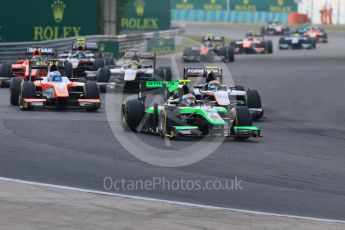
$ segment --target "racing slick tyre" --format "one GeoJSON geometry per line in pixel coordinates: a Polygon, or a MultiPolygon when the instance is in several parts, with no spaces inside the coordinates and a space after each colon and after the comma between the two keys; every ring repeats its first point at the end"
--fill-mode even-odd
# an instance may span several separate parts
{"type": "MultiPolygon", "coordinates": [[[[110,78],[111,72],[110,74],[110,69],[109,69],[105,67],[102,67],[98,69],[97,76],[97,81],[101,83],[108,83],[110,78]]],[[[100,93],[106,93],[106,86],[104,85],[100,85],[102,86],[99,86],[100,93]]]]}
{"type": "MultiPolygon", "coordinates": [[[[249,90],[248,88],[247,93],[246,100],[246,104],[248,108],[259,109],[261,109],[262,108],[261,97],[258,91],[256,90],[249,90]]],[[[253,115],[252,117],[254,121],[260,120],[259,119],[263,116],[260,115],[253,115]]]]}
{"type": "Polygon", "coordinates": [[[271,40],[267,40],[269,41],[266,41],[266,49],[268,54],[273,54],[273,44],[271,40]]]}
{"type": "Polygon", "coordinates": [[[15,77],[10,80],[10,87],[9,85],[10,93],[10,101],[11,105],[17,105],[19,104],[19,100],[21,84],[23,80],[24,79],[15,77]]]}
{"type": "Polygon", "coordinates": [[[115,59],[111,57],[107,57],[106,59],[105,57],[105,66],[114,66],[115,64],[115,59]]]}
{"type": "Polygon", "coordinates": [[[172,79],[172,73],[171,68],[166,66],[161,66],[163,67],[158,67],[158,68],[163,70],[164,72],[164,80],[167,81],[171,81],[172,79]]]}
{"type": "Polygon", "coordinates": [[[93,64],[93,66],[94,70],[98,70],[99,68],[104,67],[104,59],[102,58],[96,58],[93,64]]]}
{"type": "Polygon", "coordinates": [[[160,68],[156,69],[154,71],[154,77],[153,75],[154,80],[160,81],[164,81],[166,78],[166,71],[165,73],[164,69],[160,68]]]}
{"type": "Polygon", "coordinates": [[[65,61],[64,64],[65,68],[64,72],[66,77],[71,78],[73,75],[73,68],[72,63],[71,63],[67,61],[65,61]]]}
{"type": "MultiPolygon", "coordinates": [[[[245,106],[239,106],[235,108],[236,110],[236,114],[233,126],[251,126],[253,125],[253,121],[250,113],[247,107],[245,106]]],[[[237,137],[234,139],[238,140],[242,140],[250,138],[248,137],[237,137]]]]}
{"type": "MultiPolygon", "coordinates": [[[[87,81],[85,85],[85,98],[88,99],[100,99],[100,95],[98,87],[96,82],[92,81],[87,81]]],[[[86,111],[96,111],[100,108],[97,106],[95,107],[86,109],[88,110],[86,111]]]]}
{"type": "MultiPolygon", "coordinates": [[[[0,77],[9,77],[13,76],[11,74],[11,64],[7,63],[4,63],[0,65],[0,77]]],[[[1,87],[9,87],[9,81],[4,81],[2,82],[1,83],[1,87]]]]}
{"type": "Polygon", "coordinates": [[[24,106],[24,99],[27,98],[35,98],[36,96],[36,88],[34,83],[30,81],[22,81],[20,93],[20,106],[21,110],[29,110],[32,108],[24,106]]]}
{"type": "Polygon", "coordinates": [[[145,108],[143,104],[140,100],[131,100],[123,102],[121,112],[121,119],[123,129],[127,131],[133,130],[132,131],[136,132],[138,126],[144,117],[145,113],[145,108]]]}
{"type": "Polygon", "coordinates": [[[221,47],[219,51],[219,56],[220,56],[224,57],[222,59],[225,63],[230,62],[234,62],[235,60],[234,54],[234,50],[232,46],[227,46],[229,47],[221,47]]]}

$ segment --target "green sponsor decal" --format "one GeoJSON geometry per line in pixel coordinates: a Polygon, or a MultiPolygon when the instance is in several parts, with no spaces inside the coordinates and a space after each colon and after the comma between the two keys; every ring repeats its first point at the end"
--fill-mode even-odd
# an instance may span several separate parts
{"type": "Polygon", "coordinates": [[[171,92],[175,90],[180,84],[180,82],[178,81],[171,81],[173,82],[165,81],[147,81],[146,83],[146,87],[150,89],[154,88],[158,88],[167,87],[168,91],[171,92]]]}
{"type": "Polygon", "coordinates": [[[1,3],[2,5],[0,12],[0,42],[36,41],[45,40],[49,40],[69,37],[98,34],[98,0],[36,0],[32,1],[14,0],[6,0],[1,3]]]}
{"type": "Polygon", "coordinates": [[[228,0],[172,0],[172,9],[181,10],[227,10],[228,2],[228,0]]]}
{"type": "Polygon", "coordinates": [[[260,128],[256,126],[235,126],[234,129],[237,130],[252,131],[260,131],[260,128]]]}
{"type": "Polygon", "coordinates": [[[128,0],[126,4],[122,4],[117,6],[118,14],[123,15],[118,21],[119,25],[118,27],[121,32],[141,30],[147,31],[154,30],[165,30],[170,29],[171,25],[170,0],[159,0],[161,1],[153,0],[128,0]]]}
{"type": "Polygon", "coordinates": [[[264,0],[266,1],[260,0],[231,0],[231,10],[238,11],[258,11],[279,12],[292,12],[297,11],[297,5],[294,0],[264,0]]]}
{"type": "Polygon", "coordinates": [[[148,41],[148,47],[149,51],[162,52],[167,52],[174,51],[175,49],[175,39],[173,38],[153,38],[148,41]]]}

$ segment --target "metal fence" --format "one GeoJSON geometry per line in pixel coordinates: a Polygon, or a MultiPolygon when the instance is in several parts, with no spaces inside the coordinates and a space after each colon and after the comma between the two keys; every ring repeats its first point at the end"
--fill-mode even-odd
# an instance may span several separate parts
{"type": "MultiPolygon", "coordinates": [[[[85,36],[86,39],[91,42],[97,42],[106,41],[117,42],[119,45],[119,52],[127,50],[125,49],[136,48],[146,50],[147,48],[147,41],[152,38],[157,37],[174,37],[180,35],[184,33],[184,29],[178,28],[164,31],[152,32],[140,33],[136,34],[120,35],[112,36],[114,35],[103,35],[85,36]]],[[[72,43],[74,38],[65,38],[67,39],[62,39],[46,41],[34,42],[27,42],[5,43],[0,43],[0,61],[2,62],[9,61],[22,58],[25,56],[25,51],[27,47],[37,46],[42,47],[56,48],[59,53],[71,49],[72,43]]]]}

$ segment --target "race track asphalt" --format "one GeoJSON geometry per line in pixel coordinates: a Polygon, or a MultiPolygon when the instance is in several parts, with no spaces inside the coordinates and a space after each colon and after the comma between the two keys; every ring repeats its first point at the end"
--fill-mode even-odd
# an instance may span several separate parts
{"type": "MultiPolygon", "coordinates": [[[[330,44],[319,44],[317,50],[305,51],[277,51],[272,55],[236,56],[236,62],[228,65],[236,84],[260,90],[267,118],[257,124],[262,128],[263,139],[242,142],[226,141],[211,155],[197,163],[181,167],[160,167],[147,164],[133,156],[120,144],[111,131],[105,109],[92,113],[77,111],[34,111],[24,112],[9,105],[9,93],[7,89],[0,89],[0,177],[5,177],[38,182],[104,191],[103,182],[104,178],[135,180],[150,180],[157,177],[173,180],[222,180],[237,178],[242,181],[240,190],[207,190],[193,191],[157,188],[152,190],[114,191],[121,193],[201,204],[257,211],[313,217],[345,220],[345,99],[345,60],[344,33],[329,32],[330,44]]],[[[186,28],[186,34],[199,35],[207,32],[240,38],[246,29],[240,27],[206,26],[209,31],[205,31],[204,26],[192,25],[186,28]]],[[[174,141],[172,147],[167,147],[165,141],[159,137],[139,134],[139,138],[160,148],[181,148],[192,144],[196,141],[174,141]]],[[[171,57],[159,59],[159,64],[170,64],[171,57]]],[[[183,65],[177,56],[176,61],[180,71],[183,65]]],[[[116,94],[117,104],[123,96],[116,94]]],[[[276,45],[277,38],[273,38],[276,45]]]]}

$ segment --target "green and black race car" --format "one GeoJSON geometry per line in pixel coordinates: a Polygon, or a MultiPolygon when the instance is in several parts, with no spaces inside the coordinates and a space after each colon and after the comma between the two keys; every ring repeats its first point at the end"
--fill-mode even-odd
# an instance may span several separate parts
{"type": "Polygon", "coordinates": [[[261,131],[259,127],[253,125],[253,121],[250,113],[247,107],[243,106],[238,106],[227,109],[223,107],[205,105],[203,101],[195,100],[195,97],[186,90],[186,83],[191,81],[185,80],[171,82],[153,81],[142,82],[138,99],[132,100],[124,101],[122,105],[122,125],[124,129],[139,132],[155,134],[172,138],[183,136],[194,136],[198,137],[209,136],[213,136],[232,137],[236,139],[247,139],[253,137],[260,137],[261,131]],[[146,106],[146,97],[154,94],[159,94],[164,95],[163,103],[156,103],[151,106],[146,106]],[[190,103],[185,103],[189,100],[190,103]]]}

